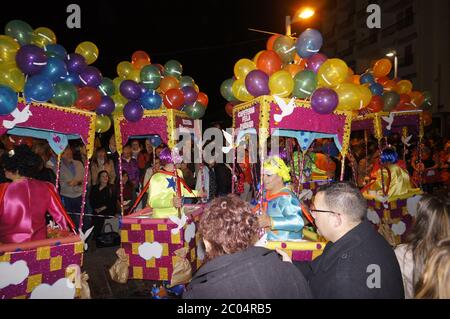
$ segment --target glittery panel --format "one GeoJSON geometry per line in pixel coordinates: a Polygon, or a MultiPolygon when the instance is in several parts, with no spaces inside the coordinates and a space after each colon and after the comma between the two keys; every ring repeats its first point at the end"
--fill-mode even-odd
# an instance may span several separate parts
{"type": "Polygon", "coordinates": [[[238,130],[241,129],[254,128],[258,128],[260,125],[260,116],[261,102],[260,98],[253,100],[253,102],[244,104],[237,107],[234,113],[234,117],[235,121],[234,128],[238,130]]]}
{"type": "MultiPolygon", "coordinates": [[[[120,121],[120,127],[121,145],[125,145],[130,137],[134,136],[145,135],[152,135],[156,134],[160,136],[164,143],[168,142],[167,126],[167,122],[166,115],[162,116],[156,117],[143,117],[140,121],[136,122],[130,122],[125,119],[120,121]]],[[[117,149],[119,149],[119,144],[117,144],[117,149]]],[[[120,155],[122,152],[121,148],[120,155]]]]}
{"type": "Polygon", "coordinates": [[[311,261],[312,259],[313,251],[292,251],[292,260],[297,261],[311,261]]]}

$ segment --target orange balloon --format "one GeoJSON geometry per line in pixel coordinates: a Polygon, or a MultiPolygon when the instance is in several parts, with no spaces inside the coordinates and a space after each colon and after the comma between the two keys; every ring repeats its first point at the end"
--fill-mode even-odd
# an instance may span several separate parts
{"type": "Polygon", "coordinates": [[[327,155],[320,153],[316,153],[316,158],[315,163],[317,168],[328,172],[334,172],[336,169],[336,165],[334,161],[330,159],[327,155]]]}
{"type": "Polygon", "coordinates": [[[396,86],[395,91],[400,94],[408,94],[412,92],[413,84],[408,80],[402,80],[398,82],[396,86]]]}
{"type": "Polygon", "coordinates": [[[289,64],[283,67],[284,70],[290,73],[290,75],[294,78],[297,73],[304,70],[304,66],[303,69],[301,65],[293,64],[289,64]]]}
{"type": "Polygon", "coordinates": [[[133,53],[132,58],[132,63],[134,68],[139,70],[146,65],[152,64],[151,63],[150,58],[148,54],[144,51],[137,51],[133,53]]]}
{"type": "Polygon", "coordinates": [[[294,58],[294,63],[299,65],[303,67],[303,69],[306,68],[307,60],[308,59],[304,59],[300,57],[296,52],[294,58]]]}
{"type": "Polygon", "coordinates": [[[429,111],[425,111],[422,113],[422,117],[424,126],[430,126],[432,123],[432,115],[429,111]]]}
{"type": "Polygon", "coordinates": [[[166,76],[161,80],[160,84],[160,88],[163,93],[171,89],[175,89],[179,87],[179,81],[174,77],[170,76],[166,76]]]}
{"type": "Polygon", "coordinates": [[[207,107],[209,101],[208,97],[205,93],[201,92],[198,95],[197,102],[201,103],[202,104],[206,107],[207,107]]]}
{"type": "Polygon", "coordinates": [[[411,104],[415,107],[417,108],[421,106],[424,102],[425,98],[423,94],[421,92],[417,91],[414,91],[410,93],[411,100],[411,104]]]}
{"type": "Polygon", "coordinates": [[[274,34],[276,35],[272,35],[268,40],[266,46],[267,50],[273,50],[273,46],[275,41],[282,35],[279,34],[274,34]]]}
{"type": "Polygon", "coordinates": [[[232,117],[233,115],[233,109],[234,105],[231,103],[227,103],[225,107],[225,110],[228,116],[232,117]]]}
{"type": "Polygon", "coordinates": [[[259,57],[256,64],[257,68],[264,72],[269,76],[278,71],[281,70],[282,66],[282,62],[280,58],[276,52],[269,50],[265,50],[267,51],[262,52],[259,57]]]}
{"type": "Polygon", "coordinates": [[[360,75],[353,75],[351,76],[351,80],[350,82],[355,84],[358,85],[360,84],[360,75]]]}
{"type": "Polygon", "coordinates": [[[388,59],[379,59],[375,64],[373,68],[373,72],[374,76],[378,78],[380,77],[387,76],[390,72],[392,68],[392,64],[390,60],[388,59]]]}

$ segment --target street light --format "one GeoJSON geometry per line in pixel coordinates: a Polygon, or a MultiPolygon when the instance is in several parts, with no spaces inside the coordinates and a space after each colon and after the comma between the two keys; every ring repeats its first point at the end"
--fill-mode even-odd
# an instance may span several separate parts
{"type": "Polygon", "coordinates": [[[286,16],[285,24],[286,28],[286,34],[287,36],[291,36],[291,25],[302,20],[307,20],[311,18],[315,14],[315,10],[314,9],[309,7],[305,7],[305,8],[300,9],[294,17],[295,18],[291,19],[291,16],[286,16]]]}
{"type": "Polygon", "coordinates": [[[398,72],[398,58],[397,53],[394,49],[393,51],[387,53],[386,56],[390,58],[394,57],[394,78],[397,78],[398,72]]]}

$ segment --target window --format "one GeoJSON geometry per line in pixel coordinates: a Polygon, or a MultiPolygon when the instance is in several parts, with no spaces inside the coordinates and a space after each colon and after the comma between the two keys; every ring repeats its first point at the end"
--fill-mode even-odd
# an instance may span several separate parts
{"type": "Polygon", "coordinates": [[[414,62],[414,58],[413,49],[412,45],[408,45],[405,47],[404,54],[405,59],[404,63],[404,66],[409,66],[413,64],[414,62]]]}

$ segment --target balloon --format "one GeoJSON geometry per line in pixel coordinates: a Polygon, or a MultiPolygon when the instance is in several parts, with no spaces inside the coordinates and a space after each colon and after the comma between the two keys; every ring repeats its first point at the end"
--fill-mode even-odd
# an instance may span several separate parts
{"type": "Polygon", "coordinates": [[[97,60],[99,53],[97,46],[93,43],[89,41],[86,41],[81,43],[76,47],[75,52],[79,54],[85,58],[87,64],[89,65],[93,63],[97,60]]]}
{"type": "Polygon", "coordinates": [[[314,29],[306,29],[299,37],[296,42],[296,49],[299,56],[303,58],[309,58],[320,51],[323,43],[323,39],[321,33],[314,29]]]}
{"type": "Polygon", "coordinates": [[[169,109],[179,109],[185,103],[184,98],[183,91],[180,89],[169,89],[165,94],[163,100],[164,105],[169,109]]]}
{"type": "Polygon", "coordinates": [[[115,108],[115,103],[113,99],[109,96],[106,95],[101,97],[101,101],[97,108],[96,109],[96,113],[100,115],[110,115],[114,112],[115,108]]]}
{"type": "Polygon", "coordinates": [[[180,89],[187,86],[194,87],[195,83],[194,79],[192,77],[188,76],[182,76],[179,82],[180,89]]]}
{"type": "Polygon", "coordinates": [[[65,58],[65,62],[67,67],[67,70],[70,72],[79,74],[83,69],[87,67],[87,64],[85,58],[79,54],[75,53],[71,53],[65,58]]]}
{"type": "Polygon", "coordinates": [[[149,55],[144,51],[135,51],[132,56],[132,64],[135,69],[140,70],[145,66],[150,64],[151,63],[149,55]]]}
{"type": "Polygon", "coordinates": [[[400,96],[395,92],[386,92],[383,94],[384,106],[383,110],[387,112],[389,112],[395,108],[399,102],[400,100],[400,96]]]}
{"type": "Polygon", "coordinates": [[[383,95],[384,89],[382,85],[378,83],[371,84],[369,88],[372,94],[372,95],[376,95],[381,96],[383,95]]]}
{"type": "Polygon", "coordinates": [[[348,74],[348,69],[347,64],[343,61],[339,59],[329,59],[323,63],[319,69],[318,74],[318,86],[330,87],[338,85],[345,82],[347,78],[348,74]]]}
{"type": "Polygon", "coordinates": [[[61,45],[57,44],[51,44],[46,46],[45,45],[44,49],[46,53],[47,57],[60,58],[58,59],[64,60],[67,56],[67,52],[65,48],[61,45]]]}
{"type": "Polygon", "coordinates": [[[124,116],[128,121],[133,122],[137,122],[142,119],[144,111],[142,105],[137,101],[129,101],[124,107],[123,112],[124,116]]]}
{"type": "Polygon", "coordinates": [[[0,63],[12,62],[14,59],[20,47],[19,45],[12,37],[4,35],[0,35],[0,63]]]}
{"type": "Polygon", "coordinates": [[[375,80],[372,74],[368,73],[364,73],[360,78],[360,84],[371,84],[369,85],[375,84],[375,80]]]}
{"type": "Polygon", "coordinates": [[[160,86],[161,79],[161,75],[159,70],[156,66],[152,65],[146,65],[141,69],[140,74],[141,81],[147,89],[155,90],[156,89],[160,86]]]}
{"type": "Polygon", "coordinates": [[[338,96],[334,90],[327,88],[320,88],[315,90],[311,97],[311,106],[314,111],[320,114],[329,114],[333,112],[336,108],[338,104],[338,96]]]}
{"type": "Polygon", "coordinates": [[[370,90],[367,86],[361,85],[358,86],[360,93],[360,105],[359,109],[362,109],[368,106],[372,98],[372,94],[370,90]]]}
{"type": "Polygon", "coordinates": [[[343,83],[334,88],[339,98],[339,103],[337,107],[338,110],[347,111],[351,111],[360,109],[361,103],[361,92],[359,86],[351,83],[343,83]]]}
{"type": "Polygon", "coordinates": [[[35,29],[32,35],[32,44],[36,45],[42,48],[43,48],[47,45],[54,44],[56,43],[56,36],[54,32],[50,29],[45,27],[40,27],[35,29]]]}
{"type": "Polygon", "coordinates": [[[101,82],[101,83],[98,87],[98,88],[102,94],[102,95],[106,96],[110,96],[114,95],[116,91],[115,86],[112,80],[106,77],[104,77],[101,82]]]}
{"type": "Polygon", "coordinates": [[[314,72],[314,73],[318,73],[319,70],[323,63],[327,61],[327,56],[321,53],[317,53],[315,54],[305,62],[307,66],[306,67],[307,70],[310,70],[314,72]]]}
{"type": "Polygon", "coordinates": [[[122,95],[117,93],[111,97],[113,100],[115,104],[115,109],[114,113],[120,112],[118,111],[122,109],[123,109],[125,105],[128,101],[127,99],[122,96],[122,95]]]}
{"type": "Polygon", "coordinates": [[[122,83],[123,79],[119,77],[117,77],[113,79],[113,82],[115,90],[116,93],[114,94],[121,92],[120,91],[120,84],[122,83]]]}
{"type": "Polygon", "coordinates": [[[205,108],[208,106],[209,100],[208,96],[204,93],[203,92],[199,92],[198,95],[197,102],[201,103],[205,108]]]}
{"type": "Polygon", "coordinates": [[[183,110],[184,111],[185,111],[188,116],[192,119],[197,119],[201,118],[205,114],[206,108],[205,106],[198,102],[195,102],[194,104],[186,106],[183,110]]]}
{"type": "Polygon", "coordinates": [[[163,76],[164,72],[164,66],[163,66],[160,64],[151,64],[158,68],[159,71],[161,76],[163,76]]]}
{"type": "Polygon", "coordinates": [[[68,73],[66,66],[63,60],[60,59],[55,57],[49,57],[45,66],[40,75],[44,76],[54,83],[59,81],[64,80],[68,73]]]}
{"type": "Polygon", "coordinates": [[[166,76],[161,80],[160,84],[160,88],[163,93],[171,89],[175,89],[179,87],[179,83],[177,79],[175,77],[171,76],[166,76]]]}
{"type": "Polygon", "coordinates": [[[282,62],[279,56],[273,51],[268,50],[270,51],[263,51],[258,58],[256,63],[256,67],[270,76],[274,73],[282,69],[282,62]]]}
{"type": "Polygon", "coordinates": [[[134,69],[132,69],[132,70],[127,76],[125,79],[127,80],[131,80],[138,83],[141,82],[140,75],[140,70],[134,69]]]}
{"type": "Polygon", "coordinates": [[[284,66],[283,69],[284,70],[290,73],[291,77],[293,78],[300,72],[304,70],[304,67],[301,66],[297,64],[288,64],[284,66]]]}
{"type": "Polygon", "coordinates": [[[269,80],[269,76],[265,73],[262,71],[258,70],[254,70],[250,72],[249,72],[245,79],[245,85],[248,92],[253,96],[257,97],[262,95],[266,95],[270,94],[270,92],[268,84],[269,80]]]}
{"type": "Polygon", "coordinates": [[[141,95],[140,101],[142,106],[147,110],[154,110],[159,109],[162,103],[162,99],[160,95],[154,90],[149,90],[141,95]]]}
{"type": "Polygon", "coordinates": [[[133,69],[133,65],[130,62],[126,61],[121,61],[117,66],[116,71],[117,69],[117,73],[121,78],[126,79],[133,69]]]}
{"type": "Polygon", "coordinates": [[[139,84],[133,81],[129,80],[123,80],[120,86],[120,93],[126,98],[130,100],[135,100],[139,99],[142,93],[139,84]]]}
{"type": "Polygon", "coordinates": [[[51,100],[54,104],[67,107],[68,106],[73,106],[77,98],[77,89],[73,84],[65,82],[59,82],[55,84],[54,89],[54,94],[52,99],[51,100]]]}
{"type": "Polygon", "coordinates": [[[97,87],[102,83],[102,75],[100,71],[95,67],[91,66],[87,66],[79,75],[80,80],[84,86],[97,87]]]}
{"type": "Polygon", "coordinates": [[[221,85],[220,90],[222,97],[224,97],[228,102],[236,101],[235,95],[234,97],[233,93],[232,88],[234,80],[232,79],[228,79],[224,81],[223,81],[221,85]]]}
{"type": "Polygon", "coordinates": [[[429,109],[431,108],[433,103],[432,98],[432,93],[428,91],[423,91],[424,101],[422,105],[421,104],[421,108],[425,110],[425,109],[429,109]]]}
{"type": "Polygon", "coordinates": [[[101,115],[96,117],[95,129],[97,133],[104,133],[108,131],[110,129],[111,125],[111,121],[109,117],[104,115],[101,115]]]}
{"type": "Polygon", "coordinates": [[[11,20],[6,24],[5,29],[5,33],[6,35],[16,39],[21,46],[28,44],[31,42],[33,34],[33,30],[31,26],[27,23],[21,20],[11,20]]]}
{"type": "Polygon", "coordinates": [[[152,146],[152,147],[156,148],[161,145],[162,141],[160,137],[158,135],[154,135],[150,137],[150,142],[152,146]]]}
{"type": "Polygon", "coordinates": [[[164,66],[164,73],[163,73],[165,77],[170,76],[171,76],[177,79],[178,80],[181,78],[183,69],[181,63],[175,60],[169,60],[164,66]]]}
{"type": "Polygon", "coordinates": [[[377,77],[376,82],[382,85],[383,87],[389,80],[390,79],[386,76],[382,77],[378,78],[377,77]]]}
{"type": "Polygon", "coordinates": [[[225,109],[225,110],[228,116],[229,115],[231,118],[233,115],[233,109],[234,105],[230,102],[226,104],[225,109]]]}
{"type": "Polygon", "coordinates": [[[390,73],[392,66],[392,64],[390,60],[388,59],[381,59],[376,62],[373,68],[373,72],[374,76],[378,78],[386,76],[390,73]]]}
{"type": "Polygon", "coordinates": [[[197,84],[194,84],[194,88],[198,94],[199,92],[200,94],[200,90],[197,84]]]}
{"type": "Polygon", "coordinates": [[[395,90],[398,94],[408,94],[412,92],[413,85],[412,84],[409,80],[402,80],[398,82],[396,87],[395,90]]]}
{"type": "Polygon", "coordinates": [[[185,104],[193,104],[197,99],[199,95],[195,89],[193,87],[189,86],[182,87],[182,91],[184,96],[184,100],[185,104]]]}
{"type": "Polygon", "coordinates": [[[27,79],[24,88],[24,93],[27,100],[31,99],[38,102],[45,102],[49,100],[53,97],[54,93],[54,87],[52,82],[47,78],[41,75],[36,75],[27,79]]]}
{"type": "Polygon", "coordinates": [[[18,101],[18,99],[17,95],[11,88],[4,86],[0,85],[0,115],[7,115],[9,114],[16,109],[18,101]]]}
{"type": "Polygon", "coordinates": [[[294,83],[293,96],[304,99],[310,97],[316,88],[317,86],[317,75],[311,70],[304,70],[296,75],[294,78],[294,83]]]}
{"type": "Polygon", "coordinates": [[[411,97],[409,95],[405,94],[400,94],[400,100],[398,104],[400,105],[405,104],[407,104],[411,102],[411,97]]]}
{"type": "Polygon", "coordinates": [[[20,71],[14,63],[0,63],[0,85],[8,86],[16,92],[23,92],[25,82],[25,78],[24,74],[20,71]]]}
{"type": "Polygon", "coordinates": [[[78,89],[78,97],[75,103],[75,105],[77,108],[86,110],[91,111],[95,110],[100,103],[101,103],[102,97],[101,93],[96,89],[91,87],[82,87],[78,89]]]}
{"type": "Polygon", "coordinates": [[[425,98],[423,94],[421,92],[417,91],[414,91],[410,93],[411,103],[415,108],[419,108],[424,102],[425,98]]]}
{"type": "Polygon", "coordinates": [[[268,50],[273,50],[273,47],[275,42],[278,38],[282,36],[283,35],[277,34],[275,34],[271,36],[268,40],[266,44],[267,51],[268,50]]]}
{"type": "MultiPolygon", "coordinates": [[[[45,67],[47,63],[47,57],[44,50],[34,45],[25,45],[20,48],[17,53],[16,58],[16,63],[20,70],[26,74],[30,75],[34,75],[40,73],[45,67]]],[[[0,45],[1,48],[1,42],[0,45]]]]}
{"type": "Polygon", "coordinates": [[[432,114],[428,111],[424,111],[422,114],[423,125],[426,126],[430,126],[432,123],[432,114]]]}
{"type": "Polygon", "coordinates": [[[294,60],[295,53],[295,49],[294,42],[291,37],[285,36],[279,36],[274,42],[273,47],[273,51],[275,51],[280,57],[283,63],[288,63],[294,60]]]}
{"type": "Polygon", "coordinates": [[[245,79],[245,78],[249,72],[256,69],[256,66],[254,62],[248,59],[241,59],[235,64],[234,69],[234,74],[237,79],[245,79]]]}
{"type": "Polygon", "coordinates": [[[352,83],[358,85],[360,84],[360,75],[352,75],[348,81],[350,83],[352,83]]]}
{"type": "Polygon", "coordinates": [[[255,64],[256,66],[256,63],[259,57],[264,51],[265,50],[262,50],[260,51],[256,54],[252,60],[255,64]]]}
{"type": "Polygon", "coordinates": [[[76,73],[68,73],[64,79],[64,82],[72,84],[76,86],[77,86],[81,85],[81,81],[78,74],[76,73]]]}
{"type": "Polygon", "coordinates": [[[281,70],[277,72],[270,76],[269,81],[269,87],[271,95],[276,95],[280,97],[287,97],[292,93],[294,86],[294,82],[292,78],[288,72],[283,70],[281,70]]]}
{"type": "Polygon", "coordinates": [[[367,107],[368,110],[374,113],[376,113],[382,111],[384,106],[384,101],[382,97],[378,95],[373,95],[370,102],[367,107]]]}
{"type": "Polygon", "coordinates": [[[234,96],[240,101],[249,101],[253,99],[254,97],[250,94],[246,88],[244,79],[239,79],[235,81],[234,81],[232,86],[232,90],[233,96],[234,96]]]}
{"type": "Polygon", "coordinates": [[[394,91],[396,88],[397,82],[394,80],[388,80],[384,85],[385,92],[386,91],[394,91]]]}

